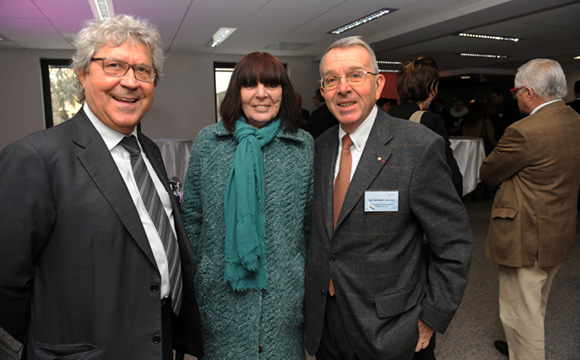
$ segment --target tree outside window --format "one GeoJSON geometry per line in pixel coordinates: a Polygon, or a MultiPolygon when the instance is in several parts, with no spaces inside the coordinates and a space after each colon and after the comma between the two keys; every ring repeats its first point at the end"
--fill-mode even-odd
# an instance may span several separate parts
{"type": "Polygon", "coordinates": [[[62,59],[41,59],[41,63],[43,84],[43,92],[45,116],[46,128],[58,125],[69,119],[78,112],[82,105],[77,102],[74,94],[76,89],[77,80],[74,71],[70,66],[70,60],[62,59]]]}

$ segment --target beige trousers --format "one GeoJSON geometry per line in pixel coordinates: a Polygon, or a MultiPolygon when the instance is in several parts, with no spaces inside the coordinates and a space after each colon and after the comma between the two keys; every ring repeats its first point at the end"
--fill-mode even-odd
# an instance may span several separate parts
{"type": "Polygon", "coordinates": [[[499,312],[509,349],[509,360],[545,360],[544,331],[544,322],[548,297],[553,280],[561,265],[548,268],[538,268],[536,262],[536,266],[529,266],[516,268],[499,265],[499,312]]]}

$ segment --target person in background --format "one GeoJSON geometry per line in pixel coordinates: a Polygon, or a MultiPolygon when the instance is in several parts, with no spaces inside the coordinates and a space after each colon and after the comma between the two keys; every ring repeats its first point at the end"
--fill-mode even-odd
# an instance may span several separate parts
{"type": "Polygon", "coordinates": [[[552,281],[564,262],[568,260],[577,241],[576,230],[578,196],[580,184],[580,116],[561,100],[568,93],[565,75],[559,63],[548,59],[534,59],[521,66],[515,76],[515,86],[512,92],[516,96],[520,111],[528,116],[508,127],[490,155],[484,159],[480,172],[482,181],[492,186],[499,186],[493,203],[489,228],[485,246],[485,254],[499,265],[499,313],[507,341],[496,341],[494,345],[503,354],[514,360],[545,360],[544,322],[548,298],[552,281]]]}
{"type": "Polygon", "coordinates": [[[432,112],[439,115],[443,118],[445,124],[448,124],[451,120],[451,116],[449,111],[445,107],[445,102],[443,98],[439,97],[435,97],[431,102],[429,109],[432,112]]]}
{"type": "Polygon", "coordinates": [[[314,102],[318,105],[317,109],[312,112],[310,121],[308,126],[306,129],[312,136],[315,140],[317,138],[327,130],[332,127],[338,124],[338,122],[334,116],[330,111],[324,100],[324,98],[321,94],[319,89],[317,89],[314,94],[314,102]]]}
{"type": "Polygon", "coordinates": [[[80,82],[78,98],[84,105],[72,119],[60,125],[31,135],[6,147],[0,154],[0,287],[0,325],[24,345],[23,359],[173,359],[173,348],[183,359],[183,352],[203,357],[199,316],[193,283],[192,254],[176,202],[171,193],[158,146],[136,128],[153,103],[154,89],[163,75],[163,55],[160,34],[150,23],[125,15],[120,15],[111,19],[89,21],[78,34],[72,64],[80,82]]]}
{"type": "Polygon", "coordinates": [[[494,87],[490,94],[491,100],[496,106],[495,113],[491,120],[494,126],[495,137],[498,141],[502,137],[506,128],[515,122],[520,119],[520,114],[510,100],[505,98],[503,90],[501,87],[494,87]]]}
{"type": "MultiPolygon", "coordinates": [[[[580,80],[579,80],[575,82],[574,87],[575,100],[571,101],[566,104],[571,107],[573,109],[578,113],[580,114],[580,80]]],[[[579,194],[578,208],[580,211],[580,196],[579,194]]]]}
{"type": "Polygon", "coordinates": [[[377,105],[384,111],[388,113],[395,109],[398,105],[397,99],[393,98],[381,98],[377,101],[377,105]]]}
{"type": "Polygon", "coordinates": [[[461,99],[456,99],[453,107],[450,111],[450,116],[449,123],[447,123],[447,128],[449,136],[461,136],[462,132],[462,128],[465,116],[466,116],[469,110],[466,106],[465,100],[461,99]]]}
{"type": "Polygon", "coordinates": [[[397,75],[397,87],[401,103],[397,108],[389,114],[395,117],[409,120],[415,113],[418,118],[419,122],[443,137],[445,141],[445,152],[446,162],[452,173],[452,181],[455,189],[461,198],[463,190],[463,178],[453,154],[443,118],[439,115],[433,113],[427,110],[438,93],[439,75],[436,62],[431,56],[420,56],[414,60],[403,64],[397,75]]]}
{"type": "Polygon", "coordinates": [[[576,112],[580,114],[580,80],[579,80],[574,83],[574,92],[575,100],[572,101],[567,103],[568,106],[572,107],[576,112]]]}
{"type": "Polygon", "coordinates": [[[481,137],[484,141],[486,155],[489,155],[497,143],[494,128],[491,119],[483,105],[478,100],[472,99],[469,104],[469,112],[465,118],[462,131],[462,136],[475,137],[481,137]]]}
{"type": "Polygon", "coordinates": [[[452,184],[450,170],[446,164],[443,138],[422,125],[391,117],[376,106],[385,82],[383,75],[379,73],[375,55],[369,45],[358,37],[346,37],[331,44],[320,62],[321,91],[330,109],[341,124],[330,129],[317,139],[315,155],[315,182],[312,215],[312,234],[309,245],[306,272],[305,314],[306,350],[320,360],[336,359],[363,360],[412,359],[415,352],[427,347],[434,331],[444,332],[459,305],[467,280],[472,248],[472,236],[466,211],[452,184]],[[428,273],[422,252],[423,232],[427,234],[431,250],[431,264],[428,273]]]}
{"type": "Polygon", "coordinates": [[[302,98],[301,94],[297,93],[295,93],[296,99],[296,101],[300,110],[301,116],[302,119],[304,124],[308,123],[310,119],[310,114],[308,111],[308,110],[302,108],[302,98]]]}
{"type": "Polygon", "coordinates": [[[313,141],[310,135],[299,128],[301,119],[293,88],[283,64],[271,54],[255,51],[241,59],[236,66],[220,109],[223,120],[202,130],[195,141],[184,186],[182,209],[184,221],[194,254],[194,274],[203,328],[203,338],[206,349],[204,360],[245,359],[305,359],[303,324],[304,273],[307,241],[310,233],[310,219],[313,184],[313,141]]]}
{"type": "MultiPolygon", "coordinates": [[[[489,115],[484,106],[479,101],[472,99],[469,104],[469,112],[465,118],[462,130],[462,136],[482,138],[484,145],[486,155],[489,155],[497,143],[494,133],[494,128],[489,115]]],[[[489,199],[495,190],[495,187],[490,187],[484,183],[479,183],[474,191],[471,193],[472,201],[476,201],[480,195],[483,199],[489,199]]]]}

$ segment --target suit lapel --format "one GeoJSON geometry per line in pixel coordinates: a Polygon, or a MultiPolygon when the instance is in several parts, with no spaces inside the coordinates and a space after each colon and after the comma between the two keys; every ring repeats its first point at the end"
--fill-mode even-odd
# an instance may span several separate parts
{"type": "Polygon", "coordinates": [[[368,138],[362,155],[353,177],[349,186],[337,224],[337,229],[349,213],[350,213],[373,182],[392,154],[392,150],[387,145],[393,137],[390,129],[393,123],[387,115],[379,111],[376,119],[368,138]]]}
{"type": "Polygon", "coordinates": [[[156,263],[154,258],[147,238],[136,208],[116,165],[110,153],[102,139],[82,110],[74,118],[80,118],[76,121],[73,137],[73,141],[82,148],[78,156],[79,160],[89,175],[95,183],[109,203],[131,236],[153,264],[156,268],[156,263]]]}

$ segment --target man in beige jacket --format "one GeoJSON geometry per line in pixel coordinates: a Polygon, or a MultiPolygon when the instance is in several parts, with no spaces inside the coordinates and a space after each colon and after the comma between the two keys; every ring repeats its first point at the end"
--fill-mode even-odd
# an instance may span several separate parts
{"type": "Polygon", "coordinates": [[[580,116],[562,101],[567,92],[566,79],[560,64],[555,61],[546,59],[533,59],[519,68],[515,77],[515,88],[511,90],[516,96],[521,112],[529,115],[508,127],[492,153],[484,160],[480,173],[482,181],[492,186],[500,185],[493,204],[489,229],[486,242],[486,255],[499,265],[499,310],[509,350],[509,359],[545,360],[544,337],[544,320],[548,295],[553,278],[561,266],[569,257],[576,242],[577,203],[580,181],[580,116]]]}

